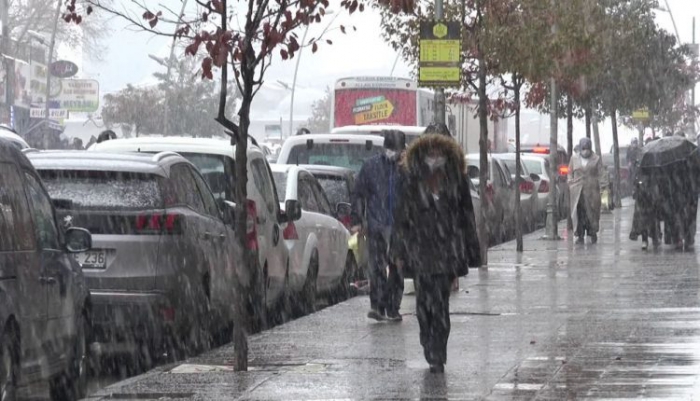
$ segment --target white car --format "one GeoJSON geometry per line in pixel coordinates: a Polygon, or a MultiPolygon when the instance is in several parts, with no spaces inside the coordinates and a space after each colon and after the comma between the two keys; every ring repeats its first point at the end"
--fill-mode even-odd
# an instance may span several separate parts
{"type": "Polygon", "coordinates": [[[0,125],[0,139],[7,140],[19,149],[21,150],[31,148],[26,141],[11,129],[0,125]]]}
{"type": "Polygon", "coordinates": [[[520,157],[530,173],[539,175],[540,180],[537,184],[537,211],[539,215],[539,219],[542,221],[546,221],[546,209],[550,190],[554,190],[557,191],[557,186],[551,184],[551,180],[549,177],[549,160],[543,157],[527,155],[523,155],[520,157]]]}
{"type": "Polygon", "coordinates": [[[283,231],[283,238],[289,252],[290,262],[288,282],[289,288],[295,296],[296,304],[302,305],[306,311],[314,307],[317,294],[333,294],[337,289],[341,292],[349,288],[350,270],[354,264],[354,254],[348,249],[349,232],[334,216],[333,209],[323,189],[315,177],[304,168],[290,165],[272,165],[272,170],[280,199],[298,201],[302,210],[301,218],[297,221],[287,223],[283,231]]]}
{"type": "MultiPolygon", "coordinates": [[[[282,238],[281,227],[286,217],[280,209],[275,186],[268,163],[261,148],[249,142],[247,149],[248,162],[247,167],[247,204],[250,222],[247,234],[249,247],[257,252],[259,265],[256,271],[261,273],[259,282],[267,308],[274,311],[275,307],[280,306],[285,294],[285,283],[288,266],[288,251],[282,238]]],[[[90,147],[89,151],[116,152],[137,152],[156,153],[164,151],[177,152],[197,167],[219,202],[222,209],[235,205],[236,199],[233,185],[234,181],[234,156],[236,147],[232,145],[229,140],[204,138],[172,137],[142,137],[138,138],[108,140],[90,147]]]]}
{"type": "Polygon", "coordinates": [[[276,164],[289,164],[300,165],[300,164],[333,166],[349,168],[358,173],[366,160],[383,152],[384,137],[376,135],[340,134],[307,134],[290,137],[284,142],[276,164]]]}
{"type": "Polygon", "coordinates": [[[333,134],[376,135],[381,136],[383,130],[398,130],[404,133],[406,137],[406,141],[407,145],[416,139],[425,132],[426,127],[414,126],[381,125],[363,125],[359,126],[348,126],[333,128],[331,132],[333,134]]]}

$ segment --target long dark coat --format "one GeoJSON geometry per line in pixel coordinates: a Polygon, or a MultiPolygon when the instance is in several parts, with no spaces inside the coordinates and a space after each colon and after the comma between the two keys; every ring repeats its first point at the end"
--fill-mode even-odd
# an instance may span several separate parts
{"type": "Polygon", "coordinates": [[[446,275],[454,277],[468,275],[468,266],[477,267],[481,265],[480,249],[469,185],[465,174],[466,166],[463,152],[454,140],[445,136],[430,134],[421,137],[413,142],[407,151],[402,164],[402,177],[400,181],[396,206],[394,210],[394,228],[391,245],[391,258],[404,262],[404,274],[409,277],[420,275],[446,275]],[[447,158],[443,186],[436,200],[424,183],[426,173],[422,158],[434,149],[447,158]]]}

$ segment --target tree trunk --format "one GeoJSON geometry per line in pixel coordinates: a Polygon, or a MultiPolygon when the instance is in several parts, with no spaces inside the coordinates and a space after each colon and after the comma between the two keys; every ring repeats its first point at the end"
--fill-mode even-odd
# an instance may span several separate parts
{"type": "Polygon", "coordinates": [[[518,74],[513,74],[514,95],[515,113],[515,136],[516,156],[516,189],[515,194],[516,208],[515,212],[516,222],[516,252],[523,252],[524,245],[523,242],[521,191],[520,184],[523,174],[521,166],[521,150],[520,113],[520,88],[518,74]]]}
{"type": "Polygon", "coordinates": [[[617,115],[616,117],[617,110],[613,107],[611,114],[613,141],[614,167],[614,198],[616,207],[621,208],[621,193],[620,164],[619,145],[618,136],[617,115]]]}
{"type": "Polygon", "coordinates": [[[566,114],[567,112],[567,153],[572,156],[573,148],[573,100],[571,96],[567,96],[567,103],[566,105],[567,109],[566,114]]]}
{"type": "Polygon", "coordinates": [[[595,146],[595,153],[602,157],[602,150],[601,148],[599,128],[597,117],[595,113],[592,113],[591,116],[593,135],[594,142],[595,146]]]}
{"type": "Polygon", "coordinates": [[[586,137],[590,139],[592,138],[591,125],[591,107],[590,105],[586,105],[585,112],[585,119],[586,133],[586,137]]]}
{"type": "Polygon", "coordinates": [[[480,127],[480,137],[479,141],[480,153],[480,166],[479,189],[480,196],[482,200],[481,205],[481,217],[478,232],[481,247],[482,265],[488,265],[488,246],[491,229],[499,230],[503,227],[488,227],[487,224],[488,209],[492,208],[487,193],[487,184],[489,168],[488,151],[488,100],[486,92],[487,80],[487,73],[484,59],[479,59],[478,78],[478,100],[479,106],[478,111],[480,127]]]}

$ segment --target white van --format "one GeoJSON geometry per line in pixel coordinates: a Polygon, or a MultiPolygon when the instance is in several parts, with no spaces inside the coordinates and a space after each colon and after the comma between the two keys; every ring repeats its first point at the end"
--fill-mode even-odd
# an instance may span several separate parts
{"type": "Polygon", "coordinates": [[[346,134],[309,134],[295,136],[288,138],[283,145],[276,164],[315,165],[323,165],[349,168],[358,173],[366,160],[383,152],[384,137],[376,135],[346,134]]]}
{"type": "Polygon", "coordinates": [[[424,133],[426,127],[414,126],[384,125],[363,125],[361,126],[347,126],[334,128],[331,132],[333,134],[344,134],[367,135],[382,135],[382,131],[389,130],[398,130],[404,133],[406,137],[406,141],[407,145],[424,133]]]}

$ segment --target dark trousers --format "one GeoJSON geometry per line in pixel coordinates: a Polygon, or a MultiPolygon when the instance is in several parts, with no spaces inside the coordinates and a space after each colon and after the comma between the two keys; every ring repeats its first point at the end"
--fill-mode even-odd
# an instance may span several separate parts
{"type": "Polygon", "coordinates": [[[393,315],[398,314],[403,294],[404,288],[403,277],[400,271],[394,265],[389,263],[388,256],[388,243],[383,234],[370,234],[367,238],[368,240],[369,254],[370,261],[368,266],[370,283],[370,298],[371,308],[378,311],[382,314],[393,315]],[[389,266],[389,271],[387,276],[387,266],[389,266]]]}
{"type": "Polygon", "coordinates": [[[420,275],[415,277],[414,281],[416,293],[417,314],[420,330],[420,341],[423,348],[426,361],[430,364],[445,364],[447,360],[447,343],[450,331],[449,300],[451,285],[454,277],[447,275],[420,275]]]}
{"type": "Polygon", "coordinates": [[[581,195],[577,206],[577,211],[578,225],[576,228],[576,236],[582,238],[587,234],[585,233],[592,234],[596,233],[590,233],[590,228],[588,218],[585,207],[583,195],[581,195]]]}

